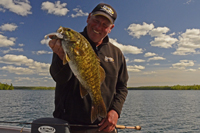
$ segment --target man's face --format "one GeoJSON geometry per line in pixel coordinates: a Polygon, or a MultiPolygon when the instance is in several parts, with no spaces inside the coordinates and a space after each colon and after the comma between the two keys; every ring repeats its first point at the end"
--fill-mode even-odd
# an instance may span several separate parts
{"type": "Polygon", "coordinates": [[[89,37],[93,42],[98,44],[102,42],[105,37],[106,37],[108,33],[110,33],[112,29],[114,26],[114,24],[111,24],[109,20],[106,17],[98,15],[95,16],[91,14],[89,14],[87,21],[88,25],[87,23],[87,33],[89,37]]]}

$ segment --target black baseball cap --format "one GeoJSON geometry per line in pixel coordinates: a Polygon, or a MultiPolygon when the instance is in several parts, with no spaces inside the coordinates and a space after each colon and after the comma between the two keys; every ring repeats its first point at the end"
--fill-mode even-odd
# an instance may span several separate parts
{"type": "Polygon", "coordinates": [[[117,16],[117,14],[113,7],[110,6],[110,5],[103,3],[98,4],[94,9],[93,9],[91,13],[94,15],[100,15],[105,17],[108,18],[109,22],[110,21],[113,25],[115,20],[116,20],[117,16]]]}

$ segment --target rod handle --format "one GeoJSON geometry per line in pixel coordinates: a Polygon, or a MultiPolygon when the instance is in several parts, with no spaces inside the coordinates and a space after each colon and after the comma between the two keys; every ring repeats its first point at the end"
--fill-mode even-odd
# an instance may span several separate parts
{"type": "Polygon", "coordinates": [[[128,126],[120,125],[116,125],[116,128],[121,129],[132,129],[141,130],[141,127],[139,126],[128,126]]]}
{"type": "Polygon", "coordinates": [[[123,125],[116,125],[116,128],[121,129],[125,129],[127,127],[123,125]]]}

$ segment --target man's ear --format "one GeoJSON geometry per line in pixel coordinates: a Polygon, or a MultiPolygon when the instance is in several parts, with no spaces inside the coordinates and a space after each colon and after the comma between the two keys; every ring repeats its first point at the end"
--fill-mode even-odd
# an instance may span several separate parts
{"type": "Polygon", "coordinates": [[[89,20],[92,15],[90,12],[89,14],[86,22],[88,23],[89,20]]]}
{"type": "Polygon", "coordinates": [[[110,28],[110,29],[108,33],[110,33],[112,29],[113,29],[115,25],[113,23],[111,27],[110,28]]]}

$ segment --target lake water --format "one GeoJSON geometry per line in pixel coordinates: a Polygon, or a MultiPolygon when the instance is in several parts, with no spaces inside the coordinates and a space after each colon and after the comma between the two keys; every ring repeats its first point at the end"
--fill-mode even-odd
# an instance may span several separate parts
{"type": "MultiPolygon", "coordinates": [[[[133,129],[125,129],[117,130],[121,133],[129,133],[133,132],[144,133],[171,132],[176,133],[189,133],[200,132],[200,91],[196,91],[194,90],[190,91],[162,90],[130,90],[122,111],[121,117],[118,122],[118,124],[129,126],[133,126],[140,125],[142,128],[141,132],[133,129]]],[[[54,90],[18,90],[8,91],[0,90],[0,121],[12,121],[27,122],[31,122],[36,119],[44,117],[52,117],[52,113],[54,109],[54,90]]],[[[16,124],[8,124],[12,125],[20,126],[16,124]]]]}

